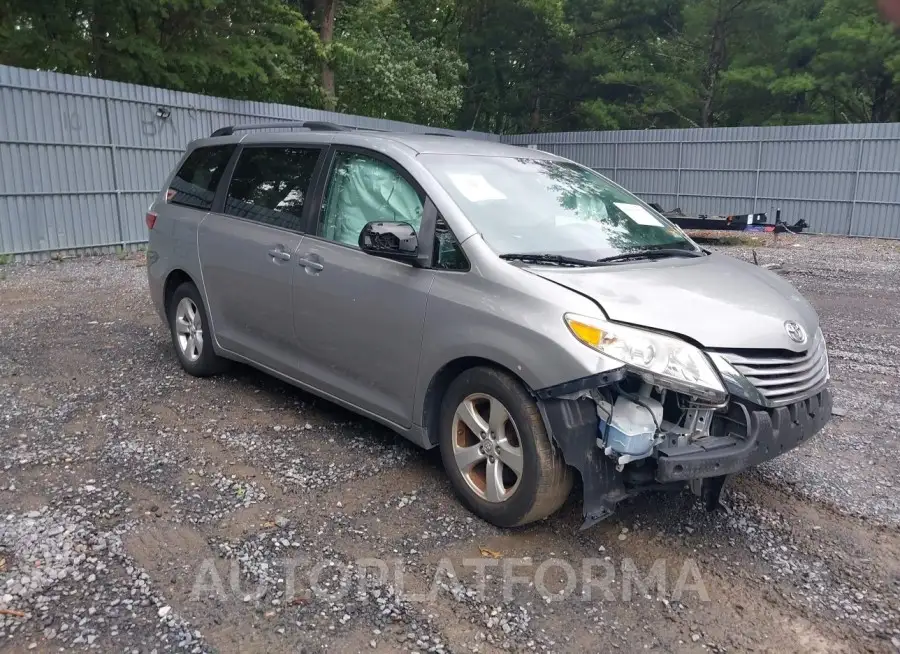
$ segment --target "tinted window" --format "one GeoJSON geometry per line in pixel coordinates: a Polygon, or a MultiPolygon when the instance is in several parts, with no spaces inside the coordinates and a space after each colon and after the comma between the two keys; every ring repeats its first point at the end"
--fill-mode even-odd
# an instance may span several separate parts
{"type": "Polygon", "coordinates": [[[408,222],[417,232],[421,225],[423,202],[417,191],[389,164],[378,159],[361,154],[349,152],[340,152],[336,154],[323,207],[323,218],[318,229],[318,235],[336,242],[357,246],[359,235],[366,223],[373,221],[408,222]]]}
{"type": "Polygon", "coordinates": [[[243,149],[234,171],[226,200],[225,213],[263,223],[299,231],[303,230],[302,217],[304,205],[320,150],[316,149],[289,147],[256,147],[243,149]]]}
{"type": "Polygon", "coordinates": [[[192,207],[203,210],[207,210],[211,208],[216,189],[231,156],[234,146],[224,146],[206,147],[195,149],[187,158],[172,181],[170,187],[170,197],[168,202],[192,207]]]}

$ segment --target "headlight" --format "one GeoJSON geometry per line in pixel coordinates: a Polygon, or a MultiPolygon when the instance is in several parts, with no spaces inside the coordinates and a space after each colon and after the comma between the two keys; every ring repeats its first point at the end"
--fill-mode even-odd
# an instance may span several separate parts
{"type": "Polygon", "coordinates": [[[721,380],[708,359],[699,349],[682,340],[653,332],[574,314],[565,314],[565,321],[571,332],[578,340],[595,350],[622,362],[629,368],[650,383],[684,392],[691,395],[715,402],[725,401],[727,394],[721,380]]]}

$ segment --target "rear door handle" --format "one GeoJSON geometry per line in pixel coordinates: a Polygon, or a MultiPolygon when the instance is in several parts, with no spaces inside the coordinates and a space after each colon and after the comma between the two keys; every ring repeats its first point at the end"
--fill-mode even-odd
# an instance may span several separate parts
{"type": "Polygon", "coordinates": [[[275,248],[268,251],[268,253],[272,258],[288,261],[291,259],[291,254],[284,250],[279,248],[275,248]]]}
{"type": "Polygon", "coordinates": [[[323,264],[313,260],[305,258],[299,258],[298,261],[300,265],[308,269],[316,271],[321,271],[325,268],[323,264]]]}

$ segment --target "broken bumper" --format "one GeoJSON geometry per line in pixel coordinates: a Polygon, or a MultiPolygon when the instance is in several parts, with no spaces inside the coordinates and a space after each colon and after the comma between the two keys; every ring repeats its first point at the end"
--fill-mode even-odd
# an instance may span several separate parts
{"type": "Polygon", "coordinates": [[[767,408],[733,399],[728,410],[728,423],[735,426],[729,432],[707,438],[703,443],[696,441],[689,447],[671,448],[661,447],[652,467],[642,468],[650,473],[647,477],[626,479],[626,474],[616,468],[615,463],[597,446],[598,420],[595,402],[589,398],[565,399],[557,394],[546,392],[538,395],[540,410],[551,437],[563,453],[566,463],[581,472],[584,497],[584,529],[611,515],[619,501],[654,487],[668,487],[671,483],[714,477],[722,479],[726,476],[771,459],[800,445],[822,429],[831,416],[832,402],[830,391],[826,388],[811,397],[791,405],[774,408],[767,408]]]}
{"type": "Polygon", "coordinates": [[[831,416],[832,402],[830,391],[826,387],[816,395],[791,405],[769,409],[733,401],[731,410],[735,418],[747,426],[745,435],[720,438],[710,438],[707,445],[699,444],[693,445],[691,451],[667,452],[662,447],[657,464],[656,481],[665,483],[732,474],[776,457],[798,446],[822,429],[831,416]]]}

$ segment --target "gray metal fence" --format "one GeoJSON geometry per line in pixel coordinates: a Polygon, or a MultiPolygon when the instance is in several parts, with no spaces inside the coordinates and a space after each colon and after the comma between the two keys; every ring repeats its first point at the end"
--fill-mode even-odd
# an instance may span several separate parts
{"type": "Polygon", "coordinates": [[[610,177],[648,201],[658,202],[665,210],[680,207],[686,213],[726,215],[765,211],[773,221],[775,209],[782,208],[782,219],[790,223],[802,218],[807,221],[812,232],[900,238],[900,123],[881,124],[835,125],[551,133],[504,137],[504,141],[521,145],[529,145],[576,160],[610,177]]]}
{"type": "MultiPolygon", "coordinates": [[[[207,135],[222,125],[290,120],[317,120],[378,129],[464,133],[397,122],[275,104],[232,100],[82,77],[0,66],[0,254],[14,254],[26,258],[44,258],[57,251],[92,252],[132,246],[146,241],[145,213],[158,189],[190,140],[207,135]]],[[[494,135],[466,131],[469,137],[498,140],[494,135]]]]}
{"type": "MultiPolygon", "coordinates": [[[[286,120],[324,120],[356,126],[409,131],[460,132],[282,105],[230,100],[108,81],[0,66],[0,253],[42,258],[53,252],[107,250],[139,244],[147,238],[143,218],[155,192],[190,139],[207,135],[221,125],[286,120]]],[[[781,210],[789,223],[803,217],[815,232],[900,238],[900,124],[814,126],[564,133],[509,136],[502,140],[555,152],[591,166],[666,209],[681,207],[684,211],[713,214],[781,210]]],[[[475,138],[501,140],[495,135],[465,132],[475,138]]]]}

